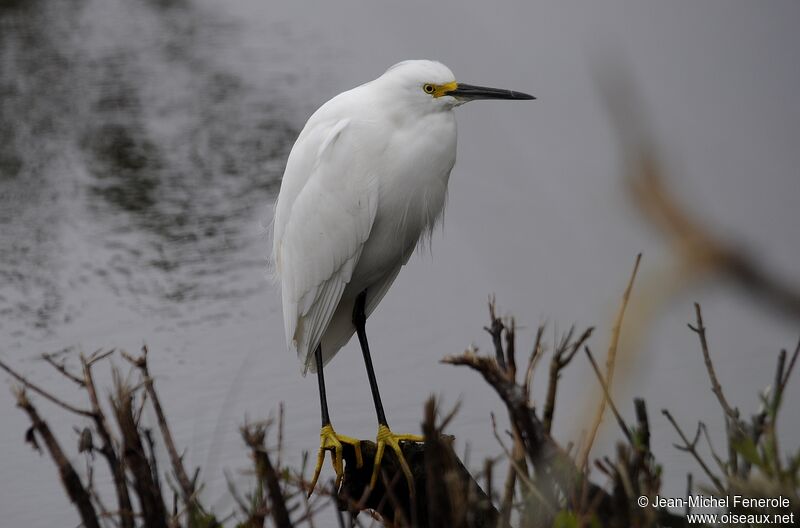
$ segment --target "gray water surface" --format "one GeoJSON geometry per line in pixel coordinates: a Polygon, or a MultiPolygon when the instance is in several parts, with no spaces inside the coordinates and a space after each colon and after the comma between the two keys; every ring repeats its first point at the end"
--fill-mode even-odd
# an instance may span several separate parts
{"type": "MultiPolygon", "coordinates": [[[[610,2],[602,6],[584,2],[363,4],[352,0],[334,6],[259,2],[81,0],[74,2],[0,2],[0,358],[76,402],[81,396],[37,357],[43,352],[149,347],[151,365],[179,444],[187,447],[189,464],[203,466],[207,501],[228,512],[223,472],[248,466],[236,429],[245,417],[266,418],[284,400],[287,413],[287,455],[293,464],[318,443],[319,419],[316,386],[284,346],[279,297],[268,279],[269,223],[286,156],[309,113],[334,94],[379,75],[387,66],[406,58],[436,58],[448,64],[462,81],[528,91],[540,98],[529,104],[477,103],[459,109],[459,153],[443,227],[434,236],[432,252],[413,258],[368,325],[389,420],[396,431],[417,432],[424,401],[431,392],[464,404],[451,430],[478,468],[483,457],[501,453],[491,434],[489,412],[503,414],[495,396],[470,372],[438,364],[440,358],[476,343],[487,351],[485,300],[495,292],[503,313],[517,315],[522,349],[528,349],[537,324],[550,323],[549,337],[572,324],[599,326],[592,348],[604,350],[613,313],[637,252],[644,251],[644,275],[668,266],[668,250],[629,203],[621,182],[616,140],[592,74],[602,50],[614,50],[631,68],[666,156],[676,192],[703,219],[730,238],[743,241],[767,267],[789,282],[800,283],[800,172],[800,124],[797,4],[610,2]]],[[[685,428],[703,418],[719,440],[723,424],[706,379],[695,338],[686,328],[695,299],[703,302],[719,375],[736,405],[755,412],[758,391],[771,381],[775,354],[798,339],[798,323],[753,303],[747,293],[715,281],[673,297],[646,329],[642,352],[626,366],[632,372],[617,396],[624,410],[634,394],[650,399],[655,451],[665,462],[665,496],[683,494],[684,475],[697,467],[669,446],[676,437],[657,411],[671,407],[685,428]]],[[[22,443],[27,423],[7,391],[0,391],[0,526],[72,526],[78,522],[49,462],[22,443]]],[[[376,433],[372,406],[357,346],[351,342],[327,369],[332,418],[341,433],[370,438],[376,433]]],[[[555,432],[564,440],[579,438],[585,402],[597,387],[583,360],[564,376],[555,432]]],[[[40,408],[69,447],[75,419],[42,403],[40,408]]],[[[786,447],[800,442],[800,417],[789,408],[782,424],[786,447]]],[[[601,439],[606,449],[617,435],[611,426],[601,439]]],[[[796,382],[786,401],[800,397],[796,382]]],[[[535,385],[541,398],[545,375],[535,385]]]]}

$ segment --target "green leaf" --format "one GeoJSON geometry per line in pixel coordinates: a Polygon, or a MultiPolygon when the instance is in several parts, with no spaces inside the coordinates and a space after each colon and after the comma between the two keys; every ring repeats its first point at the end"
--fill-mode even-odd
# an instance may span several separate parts
{"type": "Polygon", "coordinates": [[[757,447],[751,438],[744,437],[736,440],[733,444],[734,449],[746,460],[750,463],[763,469],[765,464],[758,452],[757,447]]]}
{"type": "Polygon", "coordinates": [[[578,528],[579,524],[578,519],[574,513],[565,510],[561,510],[556,516],[553,524],[553,528],[578,528]]]}

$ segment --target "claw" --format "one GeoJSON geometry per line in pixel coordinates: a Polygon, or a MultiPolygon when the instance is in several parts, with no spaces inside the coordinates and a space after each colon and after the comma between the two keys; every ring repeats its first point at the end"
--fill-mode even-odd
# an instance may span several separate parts
{"type": "Polygon", "coordinates": [[[320,474],[324,460],[326,450],[332,450],[332,463],[336,476],[336,488],[338,489],[344,476],[343,463],[343,448],[342,444],[348,444],[353,446],[355,450],[357,467],[362,467],[363,461],[360,446],[360,440],[346,436],[337,434],[334,430],[332,426],[329,424],[322,427],[320,434],[321,441],[314,473],[310,486],[308,495],[310,496],[314,490],[320,474]]]}
{"type": "Polygon", "coordinates": [[[387,445],[393,449],[396,455],[408,483],[410,493],[413,497],[415,493],[414,479],[411,470],[406,461],[400,446],[399,442],[404,441],[423,442],[425,438],[419,435],[407,434],[394,434],[387,425],[379,424],[377,438],[377,450],[372,474],[370,482],[370,489],[374,489],[379,472],[381,463],[385,449],[387,445]]]}

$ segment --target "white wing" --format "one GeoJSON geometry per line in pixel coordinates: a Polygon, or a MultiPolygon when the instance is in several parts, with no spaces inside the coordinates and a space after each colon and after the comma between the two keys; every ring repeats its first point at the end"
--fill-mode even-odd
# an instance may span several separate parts
{"type": "Polygon", "coordinates": [[[332,317],[356,265],[373,224],[377,207],[377,182],[374,174],[370,174],[359,160],[359,149],[353,137],[353,124],[347,119],[320,123],[309,122],[290,154],[276,207],[273,255],[282,288],[283,311],[287,343],[296,350],[305,372],[313,361],[313,353],[332,317]]]}

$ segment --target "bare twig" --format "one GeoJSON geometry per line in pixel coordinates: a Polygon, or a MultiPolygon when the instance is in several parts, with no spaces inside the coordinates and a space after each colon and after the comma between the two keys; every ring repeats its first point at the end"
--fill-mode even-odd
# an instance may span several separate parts
{"type": "Polygon", "coordinates": [[[542,345],[542,337],[546,326],[542,325],[538,328],[532,352],[529,358],[525,379],[525,392],[530,396],[531,387],[535,370],[544,353],[544,349],[542,345]]]}
{"type": "Polygon", "coordinates": [[[620,428],[623,432],[626,438],[631,445],[635,444],[629,428],[617,409],[610,395],[608,386],[604,380],[597,364],[591,353],[590,349],[587,345],[584,349],[603,391],[604,397],[611,408],[620,428]]]}
{"type": "Polygon", "coordinates": [[[789,378],[784,374],[785,370],[787,353],[785,349],[782,349],[779,354],[773,385],[774,387],[772,397],[769,402],[765,396],[763,404],[768,410],[769,419],[766,424],[767,439],[769,443],[769,449],[773,456],[767,458],[772,461],[774,473],[779,478],[783,474],[780,450],[777,432],[777,420],[783,397],[783,393],[785,385],[783,381],[789,378]]]}
{"type": "Polygon", "coordinates": [[[701,308],[698,303],[694,303],[696,315],[696,326],[688,325],[689,328],[698,335],[700,341],[704,361],[712,387],[712,391],[716,396],[726,415],[735,423],[739,424],[739,415],[738,411],[732,408],[725,397],[720,384],[718,380],[710,357],[709,348],[706,335],[706,329],[703,323],[701,308]]]}
{"type": "Polygon", "coordinates": [[[8,373],[24,386],[43,397],[49,401],[61,407],[70,412],[90,418],[94,417],[91,411],[79,408],[73,405],[68,403],[46,391],[30,381],[26,378],[1,361],[0,362],[0,367],[8,373]]]}
{"type": "Polygon", "coordinates": [[[120,515],[121,524],[122,528],[133,528],[134,524],[133,511],[125,475],[125,470],[117,454],[117,443],[112,436],[105,415],[101,409],[91,368],[92,364],[81,354],[80,358],[84,376],[83,381],[92,406],[95,427],[103,442],[99,450],[107,461],[111,473],[113,477],[120,515]]]}
{"type": "Polygon", "coordinates": [[[108,357],[113,354],[117,350],[113,348],[104,352],[101,348],[90,355],[87,361],[90,366],[97,362],[98,362],[108,357]]]}
{"type": "Polygon", "coordinates": [[[142,348],[142,355],[137,358],[133,358],[123,352],[123,356],[141,370],[146,390],[154,409],[165,446],[169,455],[172,467],[178,481],[182,495],[182,499],[187,506],[192,503],[195,492],[194,486],[186,471],[181,457],[178,453],[159,398],[155,390],[153,380],[149,373],[147,361],[148,350],[146,346],[142,348]]]}
{"type": "Polygon", "coordinates": [[[91,501],[91,496],[80,480],[79,476],[69,461],[46,422],[43,421],[35,408],[28,399],[24,390],[18,389],[16,393],[17,405],[27,413],[33,427],[43,440],[51,456],[59,471],[61,481],[70,499],[76,506],[80,515],[82,523],[86,528],[100,528],[100,526],[95,509],[91,501]]]}
{"type": "Polygon", "coordinates": [[[515,353],[516,331],[516,322],[513,316],[510,320],[510,326],[506,326],[505,336],[506,338],[505,350],[506,352],[507,372],[509,379],[516,382],[516,374],[517,370],[515,353]]]}
{"type": "Polygon", "coordinates": [[[634,401],[635,412],[637,420],[637,436],[643,447],[648,451],[650,450],[650,428],[646,405],[644,400],[640,398],[635,398],[634,401]]]}
{"type": "Polygon", "coordinates": [[[799,341],[793,353],[788,366],[785,370],[785,373],[783,377],[777,387],[780,395],[782,395],[785,388],[788,383],[790,377],[795,366],[799,354],[800,356],[800,341],[799,341]]]}
{"type": "Polygon", "coordinates": [[[702,432],[705,438],[711,454],[713,458],[724,475],[728,476],[728,469],[725,464],[716,452],[711,440],[706,426],[704,422],[699,422],[699,428],[702,432]]]}
{"type": "Polygon", "coordinates": [[[696,449],[697,444],[701,431],[699,426],[694,440],[690,442],[680,427],[667,409],[663,409],[662,413],[670,422],[678,433],[683,442],[683,446],[675,444],[676,448],[691,453],[692,455],[720,493],[725,494],[725,489],[718,477],[710,470],[696,449]]]}
{"type": "Polygon", "coordinates": [[[422,427],[425,439],[422,477],[425,479],[417,485],[418,489],[425,491],[416,497],[417,504],[410,508],[412,520],[417,522],[413,525],[428,526],[452,526],[456,528],[470,526],[494,526],[497,522],[499,515],[491,502],[491,498],[481,491],[477,483],[460,462],[452,448],[452,439],[442,434],[444,429],[454,417],[459,405],[442,418],[438,419],[438,406],[434,398],[430,398],[425,404],[425,415],[422,427]]]}
{"type": "Polygon", "coordinates": [[[543,424],[528,405],[527,398],[522,388],[509,380],[498,368],[495,360],[479,356],[469,350],[458,356],[451,356],[444,359],[444,363],[456,365],[466,365],[481,373],[486,381],[494,388],[507,407],[513,420],[519,426],[524,442],[526,454],[538,473],[549,475],[567,497],[572,497],[576,488],[582,485],[590,486],[593,492],[600,493],[605,499],[601,501],[601,509],[610,507],[607,493],[584,478],[574,465],[571,459],[555,442],[545,430],[543,424]]]}
{"type": "Polygon", "coordinates": [[[543,416],[543,423],[546,431],[550,433],[555,409],[557,389],[561,371],[570,363],[580,348],[588,339],[595,328],[589,327],[576,341],[572,342],[572,337],[574,334],[574,327],[572,327],[562,338],[556,347],[551,360],[549,375],[548,391],[543,416]]]}
{"type": "Polygon", "coordinates": [[[490,314],[491,326],[487,327],[483,329],[491,335],[495,352],[495,358],[502,371],[506,371],[507,370],[503,348],[502,339],[502,333],[505,328],[501,320],[496,315],[496,305],[494,296],[490,296],[488,305],[490,314]]]}
{"type": "Polygon", "coordinates": [[[265,447],[266,427],[263,423],[250,426],[246,424],[241,429],[241,433],[246,443],[251,450],[256,463],[257,474],[260,480],[265,483],[270,501],[270,512],[277,528],[291,528],[293,525],[288,512],[283,494],[281,490],[278,476],[265,447]]]}
{"type": "Polygon", "coordinates": [[[278,435],[277,454],[276,467],[280,469],[282,466],[282,458],[284,438],[284,431],[285,409],[284,403],[282,400],[279,404],[278,421],[278,435]]]}
{"type": "Polygon", "coordinates": [[[688,517],[691,512],[691,501],[688,499],[691,497],[693,488],[693,478],[691,473],[687,473],[687,483],[685,508],[684,515],[688,517]]]}
{"type": "MultiPolygon", "coordinates": [[[[550,514],[554,514],[556,511],[553,505],[549,501],[539,490],[536,485],[529,477],[526,470],[517,461],[511,452],[502,440],[497,430],[496,420],[493,412],[491,418],[493,434],[497,442],[500,446],[503,452],[510,462],[511,468],[525,486],[526,490],[537,498],[550,514]]],[[[505,525],[498,524],[498,526],[508,526],[509,519],[500,519],[505,521],[505,525]]],[[[510,495],[513,500],[513,496],[514,488],[505,491],[510,491],[510,495]]],[[[509,517],[513,503],[509,502],[509,517]]]]}
{"type": "Polygon", "coordinates": [[[503,528],[510,525],[510,521],[517,480],[517,474],[520,473],[521,477],[527,479],[527,470],[521,466],[525,460],[524,446],[518,445],[515,440],[514,451],[508,454],[510,463],[504,483],[503,494],[500,509],[500,515],[497,524],[498,528],[503,528]]]}
{"type": "Polygon", "coordinates": [[[116,394],[112,401],[115,413],[122,437],[122,448],[125,464],[133,476],[133,485],[139,499],[146,526],[156,528],[167,528],[167,514],[165,504],[151,467],[145,451],[139,429],[134,420],[133,414],[134,398],[133,392],[115,369],[114,374],[116,390],[116,394]]]}
{"type": "Polygon", "coordinates": [[[65,363],[56,361],[52,354],[46,353],[41,354],[41,358],[54,368],[64,376],[68,379],[72,381],[79,386],[82,387],[84,386],[84,380],[80,377],[74,374],[68,370],[65,363]]]}
{"type": "MultiPolygon", "coordinates": [[[[606,360],[606,371],[605,380],[609,390],[613,385],[613,378],[616,356],[623,320],[635,279],[641,262],[642,255],[640,252],[636,258],[634,267],[627,285],[622,297],[621,303],[614,322],[612,329],[611,337],[606,360]]],[[[606,399],[602,398],[597,408],[588,439],[583,450],[580,458],[581,462],[580,467],[584,469],[587,467],[588,459],[602,420],[606,405],[606,399]]]]}
{"type": "MultiPolygon", "coordinates": [[[[496,316],[496,302],[492,295],[489,302],[489,309],[492,326],[484,328],[492,337],[498,369],[505,374],[506,378],[515,383],[516,379],[517,369],[515,353],[516,349],[516,323],[512,317],[509,324],[505,324],[496,316]],[[505,332],[505,348],[503,344],[503,336],[505,332]]],[[[508,468],[499,518],[497,522],[499,526],[507,526],[509,523],[518,471],[522,478],[527,478],[527,468],[526,457],[520,431],[512,417],[510,418],[512,433],[514,439],[513,454],[509,455],[512,463],[508,468]]],[[[529,360],[528,371],[532,372],[534,357],[529,360]]]]}

